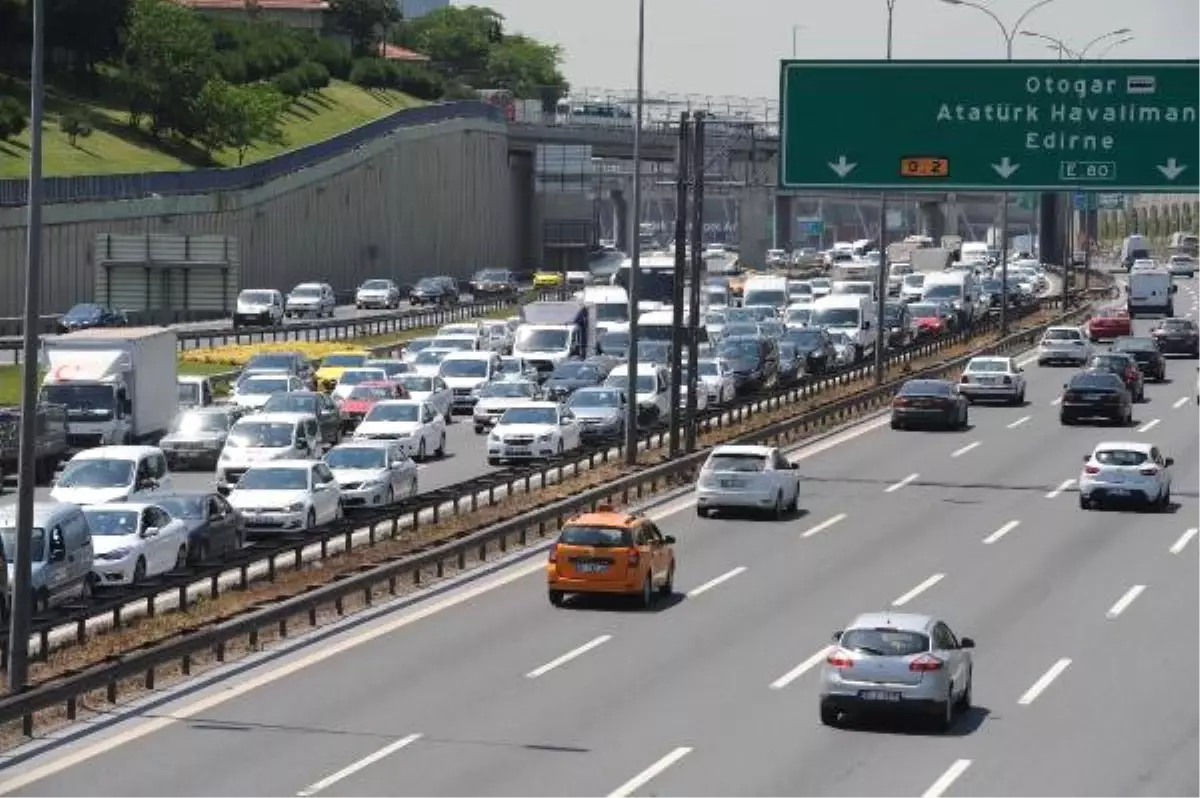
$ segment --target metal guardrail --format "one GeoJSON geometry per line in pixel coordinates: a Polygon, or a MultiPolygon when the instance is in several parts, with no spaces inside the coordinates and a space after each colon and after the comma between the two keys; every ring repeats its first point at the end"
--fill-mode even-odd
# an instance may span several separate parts
{"type": "MultiPolygon", "coordinates": [[[[117,657],[61,679],[0,699],[0,724],[21,720],[23,734],[32,736],[35,713],[63,705],[68,720],[76,720],[81,696],[104,689],[109,703],[116,703],[121,682],[139,678],[146,689],[154,689],[157,671],[176,664],[185,676],[190,674],[196,657],[206,655],[224,663],[229,641],[246,638],[251,648],[257,647],[263,629],[287,638],[296,618],[307,618],[308,627],[316,627],[320,608],[332,605],[342,616],[346,599],[359,597],[369,606],[382,586],[386,595],[396,595],[402,577],[420,587],[428,574],[441,578],[449,568],[463,570],[471,557],[485,562],[493,552],[504,554],[514,545],[527,546],[532,538],[545,540],[548,530],[556,532],[570,515],[615,500],[624,506],[646,494],[690,480],[708,455],[706,449],[637,472],[470,533],[458,539],[368,569],[268,607],[117,657]]],[[[1008,352],[1028,347],[1048,326],[1086,314],[1086,304],[1047,323],[1016,334],[964,356],[874,388],[862,391],[745,435],[739,441],[788,443],[814,427],[835,423],[888,403],[906,380],[923,377],[939,377],[961,368],[972,355],[1008,352]]]]}

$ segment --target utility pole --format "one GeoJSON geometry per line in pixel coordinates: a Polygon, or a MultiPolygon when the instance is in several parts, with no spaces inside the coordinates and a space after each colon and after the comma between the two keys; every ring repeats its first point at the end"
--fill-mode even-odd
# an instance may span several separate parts
{"type": "Polygon", "coordinates": [[[670,359],[671,368],[669,398],[669,455],[672,459],[679,454],[680,440],[680,423],[681,373],[685,335],[683,311],[684,289],[688,269],[687,250],[688,206],[688,168],[691,155],[690,150],[689,121],[687,112],[681,112],[679,123],[679,137],[677,163],[676,192],[674,274],[672,302],[673,319],[670,359]]]}
{"type": "MultiPolygon", "coordinates": [[[[882,385],[886,377],[887,344],[886,327],[886,303],[888,294],[887,219],[887,192],[880,194],[879,227],[879,238],[880,258],[877,277],[877,305],[874,356],[874,381],[876,385],[882,385]]],[[[896,0],[887,0],[887,21],[886,56],[888,61],[892,60],[893,40],[894,12],[896,0]]]]}
{"type": "Polygon", "coordinates": [[[697,405],[697,394],[700,384],[698,377],[698,344],[700,332],[699,308],[700,307],[704,218],[705,132],[704,112],[695,112],[694,117],[693,148],[693,208],[691,263],[691,279],[689,295],[688,342],[688,384],[685,427],[686,433],[685,446],[688,453],[696,449],[698,432],[696,419],[697,405]]]}
{"type": "Polygon", "coordinates": [[[638,460],[639,405],[637,391],[637,353],[639,337],[639,318],[640,225],[642,216],[642,179],[641,137],[644,115],[644,59],[645,29],[645,0],[639,0],[638,19],[637,87],[635,123],[633,138],[633,202],[634,206],[631,248],[631,261],[628,282],[628,291],[630,326],[629,355],[627,359],[628,386],[626,390],[625,461],[630,466],[636,465],[638,460]]]}

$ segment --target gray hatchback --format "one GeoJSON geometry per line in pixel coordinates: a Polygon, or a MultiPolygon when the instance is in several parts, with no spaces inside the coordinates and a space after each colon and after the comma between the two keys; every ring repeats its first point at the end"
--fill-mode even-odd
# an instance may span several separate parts
{"type": "Polygon", "coordinates": [[[859,615],[844,631],[834,632],[835,646],[831,646],[822,669],[819,706],[821,723],[833,726],[840,725],[847,715],[875,713],[917,715],[934,720],[939,731],[947,731],[953,724],[956,712],[968,709],[971,703],[974,641],[968,637],[957,638],[945,622],[929,616],[903,613],[878,612],[859,615]]]}

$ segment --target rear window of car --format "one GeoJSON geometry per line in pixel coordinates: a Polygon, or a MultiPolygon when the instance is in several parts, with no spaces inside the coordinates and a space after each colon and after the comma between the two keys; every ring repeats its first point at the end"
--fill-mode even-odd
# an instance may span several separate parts
{"type": "Polygon", "coordinates": [[[1071,329],[1052,329],[1045,332],[1043,340],[1074,340],[1081,339],[1082,335],[1079,331],[1071,329]]]}
{"type": "Polygon", "coordinates": [[[1094,453],[1094,459],[1102,465],[1115,466],[1137,466],[1147,461],[1148,457],[1146,453],[1126,450],[1101,450],[1094,453]]]}
{"type": "Polygon", "coordinates": [[[968,363],[967,371],[988,372],[1008,372],[1008,362],[1000,359],[986,359],[984,360],[973,360],[968,363]]]}
{"type": "Polygon", "coordinates": [[[633,545],[632,530],[610,527],[582,526],[567,526],[561,531],[558,542],[563,545],[596,547],[601,548],[611,548],[628,547],[633,545]]]}
{"type": "Polygon", "coordinates": [[[1151,351],[1157,349],[1157,344],[1153,339],[1147,338],[1119,338],[1112,346],[1112,351],[1151,351]]]}
{"type": "Polygon", "coordinates": [[[947,382],[934,380],[914,380],[904,384],[900,390],[900,395],[921,395],[925,396],[934,395],[947,396],[951,394],[951,384],[947,382]]]}
{"type": "Polygon", "coordinates": [[[838,643],[843,647],[849,650],[877,656],[907,656],[928,651],[930,643],[929,637],[918,632],[890,629],[853,629],[845,632],[838,643]]]}
{"type": "Polygon", "coordinates": [[[1119,390],[1124,386],[1119,377],[1110,373],[1105,372],[1101,373],[1080,373],[1073,377],[1069,384],[1069,388],[1077,390],[1119,390]]]}
{"type": "Polygon", "coordinates": [[[1190,331],[1194,329],[1195,325],[1191,320],[1185,319],[1173,319],[1165,319],[1161,324],[1162,329],[1174,331],[1190,331]]]}
{"type": "Polygon", "coordinates": [[[706,469],[712,471],[755,473],[764,471],[768,462],[768,458],[762,455],[754,454],[739,454],[727,453],[714,455],[709,459],[706,469]]]}

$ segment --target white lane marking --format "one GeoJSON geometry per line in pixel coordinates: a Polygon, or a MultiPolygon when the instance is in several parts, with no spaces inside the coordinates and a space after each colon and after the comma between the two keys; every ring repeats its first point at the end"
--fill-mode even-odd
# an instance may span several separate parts
{"type": "Polygon", "coordinates": [[[886,415],[881,418],[855,427],[828,439],[803,448],[797,453],[788,455],[790,462],[798,462],[853,440],[890,424],[890,416],[886,415]]]}
{"type": "Polygon", "coordinates": [[[659,775],[694,750],[689,747],[678,747],[647,768],[611,793],[608,798],[627,798],[635,793],[634,792],[659,775]]]}
{"type": "Polygon", "coordinates": [[[919,478],[919,474],[914,472],[898,482],[891,485],[885,489],[884,493],[892,493],[897,491],[919,478]]]}
{"type": "Polygon", "coordinates": [[[847,513],[840,513],[808,529],[800,537],[805,538],[811,537],[839,523],[847,518],[847,513]]]}
{"type": "Polygon", "coordinates": [[[1020,525],[1020,520],[1014,520],[1006,523],[981,541],[985,544],[993,544],[1020,525]]]}
{"type": "Polygon", "coordinates": [[[1049,402],[1051,406],[1058,406],[1060,405],[1062,401],[1062,397],[1061,396],[1049,402]]]}
{"type": "Polygon", "coordinates": [[[1036,361],[1037,359],[1037,355],[1033,355],[1017,362],[1017,365],[1022,368],[1036,361]]]}
{"type": "Polygon", "coordinates": [[[1050,499],[1056,498],[1076,483],[1076,479],[1066,479],[1059,486],[1045,495],[1045,498],[1050,499]]]}
{"type": "Polygon", "coordinates": [[[969,759],[958,759],[922,794],[922,798],[940,798],[945,792],[967,769],[973,762],[969,759]]]}
{"type": "Polygon", "coordinates": [[[745,566],[739,566],[698,586],[687,593],[687,597],[692,598],[696,597],[721,584],[739,575],[747,570],[745,566]]]}
{"type": "Polygon", "coordinates": [[[580,646],[527,673],[526,677],[531,679],[537,678],[554,669],[602,645],[612,639],[612,635],[602,635],[580,646]]]}
{"type": "Polygon", "coordinates": [[[1191,540],[1200,533],[1200,529],[1196,528],[1189,528],[1183,533],[1169,549],[1169,553],[1177,555],[1183,551],[1191,540]]]}
{"type": "Polygon", "coordinates": [[[898,607],[903,606],[922,593],[935,585],[945,577],[944,573],[936,573],[931,576],[916,586],[893,601],[891,606],[898,607]]]}
{"type": "Polygon", "coordinates": [[[422,734],[411,734],[359,760],[321,780],[316,782],[297,793],[300,798],[307,798],[314,795],[402,749],[421,738],[422,734]]]}
{"type": "Polygon", "coordinates": [[[1026,415],[1008,424],[1006,428],[1014,429],[1022,425],[1027,422],[1031,419],[1031,415],[1026,415]]]}
{"type": "Polygon", "coordinates": [[[953,458],[957,458],[969,452],[982,445],[982,441],[975,441],[952,452],[951,457],[953,458]]]}
{"type": "Polygon", "coordinates": [[[1189,402],[1189,397],[1182,397],[1172,404],[1172,409],[1179,409],[1189,402]]]}
{"type": "Polygon", "coordinates": [[[1161,421],[1160,419],[1154,419],[1148,422],[1147,422],[1137,429],[1137,433],[1142,433],[1147,432],[1157,426],[1161,421]]]}
{"type": "Polygon", "coordinates": [[[1123,595],[1118,599],[1106,613],[1106,618],[1111,619],[1115,619],[1136,600],[1141,593],[1145,590],[1146,585],[1134,585],[1123,595]]]}
{"type": "Polygon", "coordinates": [[[1018,705],[1031,705],[1040,695],[1071,663],[1071,658],[1062,658],[1052,665],[1018,700],[1018,705]]]}
{"type": "Polygon", "coordinates": [[[823,648],[777,679],[769,685],[770,689],[778,690],[786,687],[805,673],[820,664],[827,657],[834,646],[830,645],[823,648]]]}

